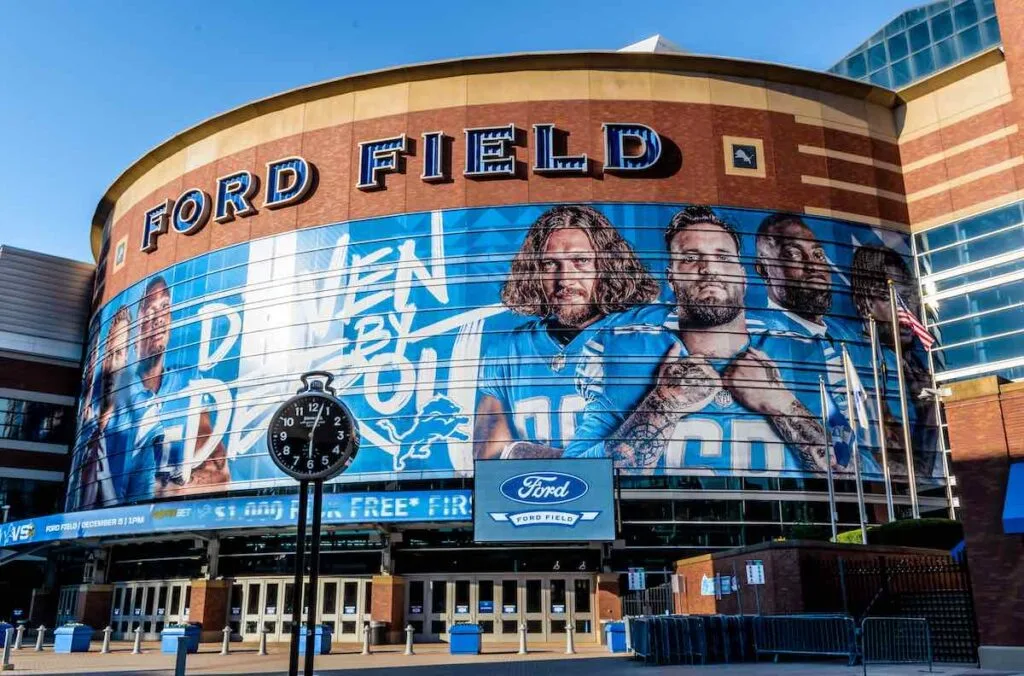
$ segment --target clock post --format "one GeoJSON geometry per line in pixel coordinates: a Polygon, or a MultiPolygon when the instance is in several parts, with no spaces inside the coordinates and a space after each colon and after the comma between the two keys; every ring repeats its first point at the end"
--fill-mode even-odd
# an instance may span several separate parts
{"type": "Polygon", "coordinates": [[[306,643],[304,671],[306,676],[313,676],[321,530],[324,481],[333,477],[349,466],[357,451],[359,438],[356,421],[331,386],[333,375],[324,371],[310,371],[301,376],[303,387],[292,397],[278,408],[271,420],[267,435],[268,450],[273,461],[283,472],[299,481],[299,505],[293,593],[298,597],[293,604],[292,631],[289,658],[289,676],[297,676],[302,604],[306,605],[306,643]],[[303,599],[305,539],[310,482],[313,488],[313,509],[310,539],[310,580],[308,598],[303,599]]]}

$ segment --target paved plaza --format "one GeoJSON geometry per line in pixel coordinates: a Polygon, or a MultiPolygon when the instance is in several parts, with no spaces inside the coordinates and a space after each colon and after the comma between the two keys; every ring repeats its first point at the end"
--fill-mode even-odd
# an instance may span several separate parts
{"type": "MultiPolygon", "coordinates": [[[[564,646],[552,644],[537,646],[526,656],[516,655],[516,646],[485,646],[483,655],[475,656],[449,656],[447,643],[417,646],[415,656],[405,656],[401,646],[383,646],[370,656],[361,655],[357,645],[337,645],[334,653],[316,657],[317,675],[359,673],[363,676],[500,676],[556,675],[561,676],[609,676],[623,674],[647,676],[704,674],[738,676],[785,675],[816,676],[854,676],[863,674],[862,666],[849,667],[839,662],[807,662],[696,666],[646,666],[620,655],[610,655],[602,646],[581,646],[577,655],[564,655],[564,646]]],[[[26,674],[144,674],[148,676],[173,675],[174,656],[161,654],[157,643],[145,643],[143,655],[132,655],[130,643],[114,643],[110,654],[104,655],[97,651],[75,654],[54,654],[50,645],[41,653],[28,648],[13,653],[14,670],[3,673],[15,676],[26,674]]],[[[268,656],[260,656],[253,644],[234,644],[230,656],[219,655],[219,646],[204,643],[199,653],[188,657],[187,674],[286,674],[288,656],[286,644],[270,644],[268,656]]],[[[1010,676],[1013,672],[984,671],[968,666],[937,665],[932,672],[938,676],[1010,676]]],[[[870,676],[908,676],[928,673],[927,667],[916,666],[869,666],[870,676]]]]}

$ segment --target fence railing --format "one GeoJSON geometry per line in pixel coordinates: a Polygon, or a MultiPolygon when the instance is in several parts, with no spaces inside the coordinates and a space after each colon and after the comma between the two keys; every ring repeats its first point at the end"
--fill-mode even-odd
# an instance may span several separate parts
{"type": "Polygon", "coordinates": [[[847,656],[850,665],[855,664],[858,654],[855,623],[851,617],[844,615],[785,615],[781,616],[756,616],[753,621],[755,651],[758,656],[763,654],[776,655],[784,654],[834,656],[847,656]]]}
{"type": "Polygon", "coordinates": [[[893,617],[866,617],[861,624],[862,658],[865,676],[868,664],[927,664],[931,673],[933,660],[930,629],[926,618],[893,617]]]}

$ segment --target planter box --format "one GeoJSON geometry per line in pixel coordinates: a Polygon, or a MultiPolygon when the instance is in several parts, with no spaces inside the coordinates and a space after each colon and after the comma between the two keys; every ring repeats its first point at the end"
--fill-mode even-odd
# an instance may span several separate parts
{"type": "Polygon", "coordinates": [[[62,653],[88,652],[93,633],[93,629],[88,626],[63,626],[56,629],[54,633],[54,653],[62,653]]]}
{"type": "Polygon", "coordinates": [[[470,654],[477,655],[481,653],[481,636],[482,632],[479,624],[458,624],[451,626],[449,630],[450,650],[450,654],[454,655],[459,654],[470,654]]]}
{"type": "Polygon", "coordinates": [[[199,625],[189,625],[186,627],[170,627],[166,628],[161,631],[161,652],[167,654],[177,654],[178,639],[183,636],[187,642],[187,653],[197,653],[199,647],[201,628],[199,625]]]}
{"type": "MultiPolygon", "coordinates": [[[[330,654],[331,650],[332,633],[330,629],[321,625],[316,625],[314,629],[314,654],[330,654]]],[[[300,627],[299,640],[299,654],[302,655],[306,654],[307,627],[304,625],[300,627]]]]}

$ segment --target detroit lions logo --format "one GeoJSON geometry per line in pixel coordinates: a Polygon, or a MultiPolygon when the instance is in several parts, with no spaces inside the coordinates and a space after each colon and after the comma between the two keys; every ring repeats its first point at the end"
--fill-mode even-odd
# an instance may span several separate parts
{"type": "Polygon", "coordinates": [[[435,444],[448,440],[466,442],[471,438],[459,427],[470,424],[468,416],[462,414],[462,407],[443,394],[438,394],[417,412],[411,425],[400,435],[391,420],[385,419],[377,422],[377,426],[383,430],[391,444],[396,447],[393,463],[395,471],[403,471],[409,459],[430,459],[435,444]]]}

